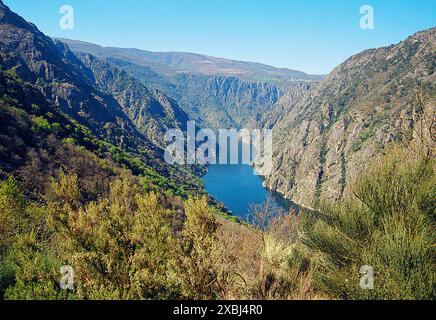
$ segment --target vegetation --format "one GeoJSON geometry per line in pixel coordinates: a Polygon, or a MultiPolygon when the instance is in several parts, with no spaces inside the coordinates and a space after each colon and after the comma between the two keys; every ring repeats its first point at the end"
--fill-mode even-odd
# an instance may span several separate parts
{"type": "MultiPolygon", "coordinates": [[[[185,118],[169,116],[179,108],[162,94],[148,95],[146,88],[123,72],[110,85],[104,71],[112,73],[106,64],[97,64],[103,73],[95,74],[65,47],[57,45],[31,25],[28,25],[0,2],[3,42],[0,48],[0,299],[435,299],[435,214],[436,175],[434,97],[419,93],[415,102],[410,94],[421,81],[426,92],[434,93],[434,77],[414,61],[421,61],[427,69],[434,70],[432,49],[434,29],[419,34],[397,46],[359,54],[335,70],[335,74],[289,110],[302,110],[278,127],[286,131],[281,133],[280,152],[274,154],[292,168],[293,186],[316,178],[315,184],[305,184],[314,189],[319,211],[282,212],[268,202],[264,206],[254,206],[246,223],[230,220],[206,196],[198,176],[199,167],[168,166],[162,159],[162,149],[152,142],[162,129],[185,118]],[[349,178],[358,162],[345,162],[352,158],[347,150],[361,151],[352,161],[376,160],[354,183],[349,178]],[[340,188],[340,194],[349,196],[334,203],[322,203],[326,189],[340,188]],[[329,110],[329,127],[319,126],[319,105],[329,110]],[[294,150],[316,171],[298,170],[294,150]],[[367,121],[371,105],[379,105],[380,117],[367,121]],[[336,166],[337,185],[329,184],[331,167],[336,166]],[[374,288],[362,286],[373,271],[374,288]],[[139,96],[132,111],[125,108],[135,104],[122,96],[139,96]],[[167,105],[169,113],[150,112],[149,106],[159,110],[167,105]],[[382,157],[376,147],[378,138],[386,138],[378,142],[386,153],[382,157]],[[343,138],[353,132],[358,135],[349,141],[343,138]],[[290,139],[302,136],[300,143],[290,143],[290,139]],[[404,137],[404,145],[392,146],[404,137]],[[366,59],[373,52],[381,57],[366,59]],[[426,77],[408,77],[420,73],[426,77]],[[403,120],[404,134],[399,133],[403,120]],[[315,166],[307,156],[313,155],[315,166]]],[[[244,81],[235,86],[251,93],[247,103],[262,94],[267,98],[259,100],[259,107],[275,102],[278,93],[275,88],[253,88],[244,81]]],[[[217,96],[241,100],[226,90],[235,81],[219,76],[217,96]]],[[[197,80],[192,80],[194,99],[198,99],[197,80]]],[[[213,112],[209,121],[214,122],[221,117],[213,112]]],[[[287,176],[273,175],[285,184],[287,176]]]]}
{"type": "MultiPolygon", "coordinates": [[[[255,232],[217,217],[205,198],[190,198],[178,209],[173,206],[163,205],[166,201],[155,193],[145,193],[132,177],[123,176],[111,183],[108,196],[95,201],[85,202],[77,175],[67,175],[60,173],[59,179],[53,180],[46,205],[38,205],[27,200],[23,194],[18,183],[12,177],[0,184],[0,203],[4,209],[1,213],[0,273],[1,295],[4,299],[172,299],[176,298],[209,299],[242,298],[246,295],[259,297],[267,294],[259,281],[249,282],[251,269],[243,270],[238,262],[247,257],[238,250],[246,251],[248,246],[253,246],[260,239],[258,233],[263,238],[272,234],[270,228],[255,232]],[[74,271],[74,291],[62,290],[59,286],[60,275],[59,270],[61,265],[70,265],[74,271]],[[241,229],[247,236],[241,236],[241,229]],[[245,243],[241,248],[238,243],[245,243]]],[[[254,266],[261,269],[261,278],[265,281],[264,260],[276,261],[270,255],[270,249],[265,249],[265,253],[256,257],[254,266]]],[[[267,240],[268,246],[277,247],[275,240],[267,240]]]]}
{"type": "Polygon", "coordinates": [[[123,174],[110,184],[108,195],[93,201],[86,201],[77,176],[60,173],[59,178],[53,180],[44,205],[34,203],[25,197],[18,183],[12,178],[3,181],[0,186],[0,272],[0,294],[5,299],[280,299],[434,299],[435,266],[434,253],[435,206],[434,197],[436,186],[434,157],[414,156],[395,148],[382,161],[378,161],[353,187],[354,195],[338,204],[322,204],[322,213],[305,212],[298,217],[293,213],[279,212],[269,204],[253,208],[250,225],[241,225],[221,219],[209,205],[206,198],[191,198],[177,205],[152,192],[145,192],[133,175],[123,174]],[[59,289],[59,268],[63,265],[71,265],[74,271],[74,291],[59,289]],[[358,272],[366,264],[374,269],[374,290],[365,290],[360,287],[362,275],[358,272]]]}
{"type": "Polygon", "coordinates": [[[418,33],[397,44],[388,47],[368,50],[353,56],[333,70],[331,74],[299,99],[292,95],[285,95],[281,100],[282,108],[270,108],[263,117],[272,120],[279,113],[273,129],[274,137],[273,151],[275,158],[272,174],[266,177],[265,184],[271,188],[277,188],[286,196],[307,207],[317,207],[319,202],[340,200],[347,192],[356,178],[356,174],[365,169],[370,162],[379,155],[385,153],[390,144],[402,142],[401,117],[411,117],[420,102],[416,97],[416,91],[426,94],[429,99],[421,106],[434,110],[436,75],[433,71],[435,39],[435,27],[418,33]],[[418,70],[425,70],[421,75],[414,72],[418,70]]]}
{"type": "Polygon", "coordinates": [[[434,198],[436,185],[434,159],[426,158],[413,158],[401,151],[395,150],[383,162],[374,166],[371,171],[360,178],[354,188],[354,196],[337,205],[325,204],[321,208],[322,214],[306,217],[300,222],[301,234],[301,244],[311,252],[312,263],[315,267],[314,276],[316,288],[333,298],[350,299],[434,299],[435,270],[434,247],[435,211],[434,198]],[[374,271],[375,285],[373,290],[361,290],[359,279],[363,276],[358,273],[360,268],[366,265],[371,266],[374,271]]]}
{"type": "MultiPolygon", "coordinates": [[[[222,218],[206,198],[190,197],[184,200],[170,192],[156,193],[157,189],[145,187],[144,181],[127,170],[119,170],[114,163],[99,158],[85,149],[81,151],[91,164],[109,172],[107,184],[95,184],[95,177],[102,174],[99,170],[83,175],[80,167],[74,172],[58,171],[37,198],[21,187],[22,183],[10,175],[0,185],[0,297],[4,299],[434,299],[435,267],[435,200],[436,188],[434,148],[430,129],[432,124],[422,112],[410,134],[406,133],[408,148],[394,147],[384,156],[380,158],[351,186],[352,194],[342,202],[321,204],[319,212],[285,213],[267,203],[253,208],[247,224],[239,224],[222,218]],[[74,271],[74,290],[60,289],[60,266],[71,266],[74,271]],[[374,288],[366,290],[361,287],[362,266],[370,266],[374,272],[374,288]]],[[[74,139],[67,137],[61,145],[68,147],[74,139]]]]}

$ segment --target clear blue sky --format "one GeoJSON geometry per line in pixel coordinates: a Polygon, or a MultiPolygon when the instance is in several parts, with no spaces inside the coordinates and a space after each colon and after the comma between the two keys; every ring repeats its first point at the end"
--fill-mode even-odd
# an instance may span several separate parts
{"type": "Polygon", "coordinates": [[[39,1],[21,0],[5,0],[4,2],[13,10],[38,26],[40,30],[51,36],[71,38],[90,42],[106,46],[131,47],[154,51],[180,51],[201,53],[220,57],[264,63],[280,67],[286,67],[312,73],[327,73],[350,56],[365,49],[383,46],[398,42],[416,32],[436,25],[436,0],[250,0],[43,0],[39,1]],[[75,10],[75,30],[62,30],[59,26],[59,8],[65,4],[72,5],[75,10]],[[366,4],[372,5],[375,12],[375,30],[361,30],[359,26],[360,17],[359,8],[366,4]]]}

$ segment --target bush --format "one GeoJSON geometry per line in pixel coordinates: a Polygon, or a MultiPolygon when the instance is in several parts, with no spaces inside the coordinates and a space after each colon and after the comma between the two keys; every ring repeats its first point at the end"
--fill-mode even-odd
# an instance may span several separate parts
{"type": "Polygon", "coordinates": [[[352,299],[434,299],[435,267],[434,252],[435,208],[434,197],[436,193],[435,162],[434,158],[417,156],[408,152],[395,150],[359,178],[354,188],[354,196],[336,205],[323,205],[320,213],[316,218],[306,215],[301,224],[302,234],[302,241],[317,258],[316,287],[333,298],[352,299]],[[374,269],[375,290],[363,290],[359,287],[361,276],[359,269],[366,264],[374,269]]]}
{"type": "Polygon", "coordinates": [[[5,256],[15,237],[17,235],[28,230],[30,221],[26,211],[28,204],[26,199],[22,193],[20,186],[13,177],[9,177],[8,179],[0,183],[0,258],[5,256]]]}
{"type": "Polygon", "coordinates": [[[43,117],[44,116],[41,116],[37,117],[33,117],[32,120],[33,125],[32,128],[33,131],[39,133],[48,133],[52,131],[52,127],[48,121],[48,120],[43,117]]]}
{"type": "Polygon", "coordinates": [[[81,206],[77,202],[80,198],[76,176],[61,176],[60,182],[54,182],[53,187],[58,197],[55,202],[50,204],[51,227],[54,232],[55,244],[62,260],[73,267],[77,284],[76,296],[81,299],[167,299],[180,297],[175,283],[170,276],[169,267],[174,246],[172,242],[172,212],[160,206],[158,195],[153,193],[146,195],[142,194],[140,188],[127,178],[116,180],[111,184],[109,197],[81,206]]]}
{"type": "Polygon", "coordinates": [[[209,207],[206,198],[196,199],[191,198],[186,203],[185,213],[186,215],[186,221],[178,243],[178,249],[175,266],[176,272],[179,276],[182,284],[183,294],[192,299],[216,299],[219,295],[220,286],[225,276],[220,269],[222,261],[222,257],[216,234],[218,224],[209,207]]]}

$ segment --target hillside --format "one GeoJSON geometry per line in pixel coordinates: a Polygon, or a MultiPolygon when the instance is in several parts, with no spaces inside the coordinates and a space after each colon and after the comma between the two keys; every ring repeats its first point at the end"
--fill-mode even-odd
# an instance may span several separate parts
{"type": "MultiPolygon", "coordinates": [[[[122,58],[94,56],[90,53],[72,53],[65,43],[51,39],[13,12],[0,1],[0,300],[146,300],[145,311],[152,300],[169,300],[184,307],[179,301],[255,300],[257,316],[267,316],[261,300],[364,300],[435,299],[435,219],[436,161],[435,110],[436,28],[421,32],[394,46],[366,51],[347,60],[322,81],[291,81],[287,91],[278,83],[246,80],[240,75],[204,74],[232,68],[231,62],[188,54],[160,56],[171,76],[122,58]],[[266,184],[305,206],[316,206],[316,210],[276,208],[273,198],[250,207],[246,224],[225,214],[220,206],[206,194],[199,175],[205,171],[203,166],[171,166],[164,161],[162,136],[168,128],[184,128],[188,117],[213,126],[256,126],[274,129],[274,173],[264,179],[266,184]],[[172,64],[201,69],[197,64],[202,59],[212,59],[216,66],[201,73],[173,72],[172,64]]],[[[237,199],[253,183],[236,172],[235,177],[245,181],[243,188],[227,188],[237,199]]],[[[157,303],[160,311],[172,317],[177,316],[173,308],[157,303]]],[[[248,70],[268,67],[234,63],[236,68],[248,70]]],[[[254,315],[243,302],[238,311],[240,316],[254,315]]],[[[220,172],[223,191],[230,184],[226,176],[220,172]]]]}
{"type": "Polygon", "coordinates": [[[423,107],[433,114],[436,96],[436,27],[414,35],[399,44],[384,48],[368,50],[352,57],[339,66],[324,80],[296,100],[294,94],[286,96],[264,116],[260,123],[264,124],[273,118],[274,152],[274,169],[272,174],[266,178],[265,185],[306,206],[315,206],[321,201],[335,201],[351,191],[348,187],[356,176],[364,169],[373,158],[384,153],[387,146],[402,139],[404,125],[413,126],[413,114],[419,113],[423,107]],[[418,93],[427,98],[425,105],[420,105],[416,98],[418,93]],[[276,122],[277,115],[280,120],[276,122]]]}
{"type": "Polygon", "coordinates": [[[159,89],[177,101],[190,118],[195,120],[203,127],[221,128],[242,127],[246,125],[251,118],[260,116],[270,107],[277,103],[282,94],[299,83],[311,83],[319,81],[323,76],[308,75],[302,72],[286,69],[281,69],[256,63],[235,61],[187,53],[157,53],[135,49],[107,48],[92,44],[74,40],[59,39],[68,45],[74,52],[91,54],[103,59],[109,63],[125,70],[134,77],[142,81],[146,86],[159,89]]]}
{"type": "Polygon", "coordinates": [[[155,144],[164,148],[164,143],[163,138],[166,131],[171,128],[180,128],[184,130],[189,119],[188,117],[175,101],[162,92],[156,89],[151,91],[140,81],[130,76],[123,70],[115,67],[88,54],[79,56],[82,62],[91,70],[95,80],[95,85],[101,90],[112,95],[119,104],[123,112],[141,132],[155,144]]]}
{"type": "Polygon", "coordinates": [[[55,41],[41,33],[34,25],[28,23],[1,3],[0,8],[0,45],[2,128],[1,146],[3,151],[2,171],[2,175],[21,173],[24,181],[26,173],[23,167],[40,163],[41,167],[38,173],[44,182],[49,182],[50,176],[60,169],[68,169],[68,157],[61,157],[66,161],[46,156],[47,148],[54,150],[55,155],[67,141],[90,152],[94,156],[114,162],[114,166],[129,168],[134,174],[146,176],[146,180],[155,185],[186,195],[186,190],[196,191],[202,184],[188,169],[170,167],[163,161],[163,151],[159,146],[166,128],[182,126],[186,121],[186,116],[173,101],[160,92],[151,92],[139,82],[129,77],[121,71],[104,64],[89,56],[87,58],[88,66],[73,54],[64,43],[55,41]],[[43,144],[51,140],[50,147],[43,144]],[[44,172],[45,168],[52,168],[48,172],[44,172]]]}

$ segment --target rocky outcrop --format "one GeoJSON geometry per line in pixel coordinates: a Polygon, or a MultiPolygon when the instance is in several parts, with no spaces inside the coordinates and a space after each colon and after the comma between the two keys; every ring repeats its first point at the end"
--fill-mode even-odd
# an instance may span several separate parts
{"type": "Polygon", "coordinates": [[[104,92],[112,95],[119,104],[123,111],[136,126],[143,133],[155,144],[161,147],[165,146],[164,137],[165,133],[168,129],[175,128],[185,129],[188,119],[186,113],[180,108],[176,102],[157,89],[150,90],[140,81],[132,77],[125,71],[111,65],[88,54],[79,56],[85,65],[90,69],[95,80],[95,85],[104,92]]]}
{"type": "Polygon", "coordinates": [[[257,128],[271,129],[291,111],[304,97],[317,83],[296,83],[282,96],[276,104],[272,105],[262,114],[260,114],[251,119],[247,126],[250,128],[259,127],[257,128]]]}
{"type": "Polygon", "coordinates": [[[215,128],[239,128],[244,126],[250,118],[261,114],[269,107],[278,102],[280,96],[280,92],[279,88],[272,84],[257,82],[247,82],[235,77],[213,76],[208,76],[188,74],[182,74],[175,77],[176,89],[179,94],[179,101],[192,116],[198,118],[203,126],[215,128]]]}
{"type": "Polygon", "coordinates": [[[349,187],[355,176],[364,169],[373,158],[383,153],[390,143],[399,141],[403,138],[401,117],[409,117],[423,107],[434,110],[436,95],[436,27],[419,33],[396,45],[385,48],[369,50],[352,57],[339,66],[324,80],[318,85],[314,86],[303,96],[297,97],[292,92],[286,96],[262,118],[263,125],[271,123],[273,128],[274,146],[274,169],[272,174],[266,177],[265,185],[284,194],[298,203],[312,207],[321,201],[338,200],[350,191],[349,187]],[[418,91],[428,96],[427,106],[420,106],[415,98],[418,91]]]}

